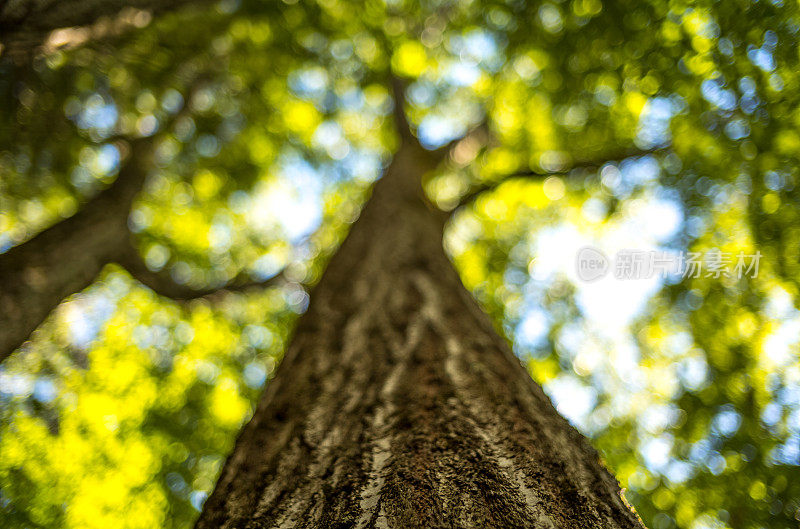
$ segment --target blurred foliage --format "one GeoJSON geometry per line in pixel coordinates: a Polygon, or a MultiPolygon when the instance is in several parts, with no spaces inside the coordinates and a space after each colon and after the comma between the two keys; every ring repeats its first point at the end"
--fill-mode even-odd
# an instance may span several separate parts
{"type": "Polygon", "coordinates": [[[5,527],[188,527],[197,515],[238,430],[281,356],[294,319],[308,303],[305,288],[317,280],[396,144],[388,117],[392,103],[385,81],[388,68],[412,80],[406,95],[423,144],[438,146],[485,120],[491,134],[487,143],[472,135],[458,143],[447,166],[425,179],[429,198],[443,209],[453,209],[468,192],[523,170],[554,174],[547,178],[512,178],[455,211],[444,241],[462,277],[566,416],[593,439],[649,528],[796,528],[800,514],[800,378],[800,243],[797,205],[800,127],[797,7],[782,0],[713,2],[564,0],[560,2],[344,2],[292,3],[226,0],[205,9],[162,15],[140,29],[45,54],[29,66],[3,62],[0,78],[0,252],[71,214],[115,177],[126,156],[123,138],[156,136],[156,164],[129,218],[147,265],[195,286],[221,284],[243,272],[262,279],[281,273],[285,280],[267,290],[181,304],[159,298],[111,265],[94,286],[62,303],[28,343],[0,367],[0,519],[5,527]],[[586,243],[611,251],[623,248],[763,254],[758,278],[700,277],[582,283],[574,276],[574,252],[586,243]]]}

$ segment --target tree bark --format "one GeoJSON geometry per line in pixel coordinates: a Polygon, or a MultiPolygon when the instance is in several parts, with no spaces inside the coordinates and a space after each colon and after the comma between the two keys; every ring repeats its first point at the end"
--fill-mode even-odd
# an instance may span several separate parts
{"type": "Polygon", "coordinates": [[[559,415],[464,288],[441,247],[443,219],[420,200],[419,177],[431,167],[430,155],[404,135],[404,143],[374,190],[373,196],[314,291],[308,312],[301,318],[286,356],[235,446],[197,524],[197,529],[224,528],[614,528],[643,528],[622,498],[617,482],[602,465],[593,447],[559,415]]]}

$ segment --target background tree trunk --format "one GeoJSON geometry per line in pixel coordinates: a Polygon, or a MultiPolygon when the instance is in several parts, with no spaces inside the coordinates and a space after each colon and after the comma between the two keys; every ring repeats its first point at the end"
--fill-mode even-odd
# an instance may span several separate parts
{"type": "Polygon", "coordinates": [[[292,345],[230,457],[196,527],[200,528],[355,528],[380,527],[403,528],[642,528],[641,523],[622,499],[616,481],[600,463],[596,451],[556,411],[466,291],[441,248],[443,220],[418,197],[420,175],[430,168],[429,154],[410,141],[405,141],[351,232],[314,291],[308,312],[301,318],[292,345]]]}

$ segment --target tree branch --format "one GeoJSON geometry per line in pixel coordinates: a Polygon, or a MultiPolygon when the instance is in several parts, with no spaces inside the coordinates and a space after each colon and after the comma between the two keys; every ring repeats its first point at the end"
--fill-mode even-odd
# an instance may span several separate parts
{"type": "MultiPolygon", "coordinates": [[[[45,2],[34,0],[20,0],[15,2],[0,2],[0,53],[10,56],[19,62],[28,62],[42,47],[48,52],[64,45],[77,45],[90,38],[95,39],[120,33],[129,28],[137,28],[147,24],[153,15],[176,9],[189,4],[189,0],[60,0],[45,2]],[[71,32],[58,32],[65,28],[72,28],[71,32]]],[[[206,0],[202,3],[211,3],[206,0]]]]}
{"type": "Polygon", "coordinates": [[[394,107],[393,111],[396,130],[403,141],[418,147],[420,151],[424,152],[431,166],[435,166],[447,158],[462,141],[477,137],[480,143],[485,144],[489,136],[488,124],[485,119],[480,123],[461,136],[452,140],[443,146],[436,149],[430,150],[423,147],[412,130],[405,113],[404,107],[406,83],[394,74],[389,74],[389,80],[392,90],[394,102],[394,107]]]}
{"type": "Polygon", "coordinates": [[[92,283],[99,272],[117,254],[120,242],[128,235],[127,220],[132,201],[143,184],[151,150],[152,138],[142,138],[130,142],[130,152],[114,183],[90,200],[74,215],[50,227],[29,240],[0,255],[0,361],[20,346],[58,304],[66,297],[85,288],[92,283]]]}
{"type": "Polygon", "coordinates": [[[209,299],[225,292],[240,292],[253,289],[274,286],[284,279],[281,273],[263,281],[253,281],[243,275],[239,276],[225,285],[219,287],[203,288],[195,288],[188,285],[181,284],[173,280],[169,273],[162,271],[154,271],[149,268],[136,248],[129,242],[125,251],[117,260],[119,264],[129,272],[131,276],[160,296],[169,298],[178,301],[186,301],[203,298],[209,299]]]}
{"type": "MultiPolygon", "coordinates": [[[[128,139],[125,144],[118,176],[112,184],[84,204],[76,214],[46,229],[32,238],[0,254],[0,361],[8,356],[28,339],[31,334],[63,299],[89,286],[105,265],[124,255],[129,234],[127,222],[131,206],[144,184],[150,168],[154,144],[158,136],[128,139]]],[[[165,130],[188,110],[188,105],[165,122],[165,130]]],[[[190,93],[198,87],[197,77],[190,88],[190,93]]]]}
{"type": "Polygon", "coordinates": [[[531,178],[538,179],[570,172],[579,169],[597,169],[610,162],[648,155],[666,150],[668,146],[662,146],[649,149],[630,149],[599,158],[577,160],[568,167],[558,171],[542,171],[534,169],[521,170],[504,176],[499,179],[480,183],[461,198],[458,203],[450,212],[454,211],[475,201],[479,195],[496,188],[506,181],[516,178],[531,178]]]}

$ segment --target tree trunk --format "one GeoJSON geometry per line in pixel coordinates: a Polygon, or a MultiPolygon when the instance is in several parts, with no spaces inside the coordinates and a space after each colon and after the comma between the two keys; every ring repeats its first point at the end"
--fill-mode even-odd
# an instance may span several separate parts
{"type": "Polygon", "coordinates": [[[556,411],[466,291],[441,248],[443,220],[420,200],[419,177],[430,168],[429,154],[407,139],[373,192],[373,196],[314,291],[308,312],[300,320],[291,346],[250,421],[244,429],[199,520],[196,528],[528,528],[643,528],[622,498],[616,481],[601,464],[595,450],[556,411]]]}

